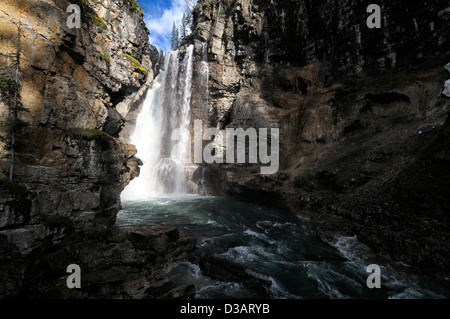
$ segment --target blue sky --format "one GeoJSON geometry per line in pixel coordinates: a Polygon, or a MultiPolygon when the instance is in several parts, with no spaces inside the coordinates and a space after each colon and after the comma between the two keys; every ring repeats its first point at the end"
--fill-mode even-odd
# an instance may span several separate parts
{"type": "Polygon", "coordinates": [[[170,50],[170,37],[171,35],[173,22],[175,22],[177,26],[179,26],[182,16],[185,11],[185,0],[138,0],[138,2],[142,4],[145,15],[144,18],[148,28],[150,31],[150,42],[159,49],[163,48],[166,53],[170,50]]]}

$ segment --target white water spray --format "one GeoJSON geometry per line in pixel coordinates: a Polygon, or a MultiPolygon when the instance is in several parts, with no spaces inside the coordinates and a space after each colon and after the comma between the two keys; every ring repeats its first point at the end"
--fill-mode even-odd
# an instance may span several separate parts
{"type": "Polygon", "coordinates": [[[140,177],[132,181],[122,194],[122,200],[140,200],[155,196],[162,193],[184,193],[188,190],[187,175],[185,164],[190,162],[190,141],[189,136],[182,133],[190,129],[190,112],[193,66],[193,56],[194,46],[192,45],[187,48],[184,58],[180,65],[180,51],[173,51],[168,54],[165,64],[165,68],[155,80],[152,88],[148,93],[141,112],[138,117],[135,130],[131,137],[131,143],[136,145],[138,151],[137,155],[144,163],[140,173],[140,177]],[[179,132],[177,141],[172,140],[173,132],[179,132]]]}

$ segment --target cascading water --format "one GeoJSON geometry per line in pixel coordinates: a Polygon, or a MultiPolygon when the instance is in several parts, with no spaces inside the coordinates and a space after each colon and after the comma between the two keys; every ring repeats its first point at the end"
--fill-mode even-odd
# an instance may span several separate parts
{"type": "MultiPolygon", "coordinates": [[[[389,265],[383,265],[382,289],[366,289],[366,267],[371,263],[385,263],[377,260],[358,241],[356,237],[342,238],[330,243],[337,251],[318,239],[312,225],[284,211],[241,202],[227,198],[207,197],[178,195],[167,198],[166,193],[185,193],[191,190],[200,194],[205,194],[203,166],[191,165],[189,130],[191,122],[191,96],[193,69],[193,46],[189,46],[182,58],[180,51],[170,52],[166,58],[165,69],[155,80],[153,88],[148,93],[131,140],[138,148],[138,157],[144,161],[140,176],[129,185],[122,195],[124,209],[119,213],[117,221],[119,225],[155,225],[164,223],[174,225],[183,233],[203,237],[191,261],[185,260],[172,264],[166,270],[169,279],[176,286],[195,285],[196,291],[195,298],[247,298],[251,299],[278,298],[442,298],[446,295],[433,289],[434,285],[418,277],[399,271],[389,265]],[[209,254],[244,267],[247,275],[252,273],[258,285],[230,280],[225,268],[223,281],[220,277],[215,279],[203,274],[200,260],[209,254]]],[[[208,114],[208,85],[209,73],[206,44],[203,44],[203,55],[196,84],[195,103],[200,103],[195,110],[208,114]]]]}
{"type": "Polygon", "coordinates": [[[143,109],[138,117],[135,130],[131,137],[131,143],[136,145],[138,152],[137,156],[144,162],[139,178],[132,181],[122,194],[122,200],[135,200],[148,198],[163,193],[185,193],[187,189],[187,173],[184,165],[190,162],[190,142],[189,134],[183,134],[190,128],[190,110],[193,68],[193,58],[194,46],[190,45],[187,49],[183,59],[180,65],[180,51],[171,51],[166,58],[164,71],[156,78],[153,87],[148,93],[144,103],[143,109]],[[173,136],[179,140],[172,140],[173,136]]]}

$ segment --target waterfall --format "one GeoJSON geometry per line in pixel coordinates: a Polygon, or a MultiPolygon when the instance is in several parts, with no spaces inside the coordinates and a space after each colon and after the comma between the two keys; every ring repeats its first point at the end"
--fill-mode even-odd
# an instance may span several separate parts
{"type": "Polygon", "coordinates": [[[140,177],[132,181],[122,194],[122,200],[135,200],[144,199],[162,193],[184,193],[188,191],[187,172],[185,166],[191,162],[190,155],[191,141],[187,133],[190,128],[190,112],[193,66],[193,58],[194,46],[190,45],[187,50],[181,63],[179,50],[170,52],[167,56],[164,69],[156,78],[152,88],[148,93],[144,102],[143,108],[137,119],[136,127],[131,137],[131,143],[136,145],[138,151],[137,156],[145,163],[141,168],[140,177]],[[178,140],[172,140],[175,136],[178,140]]]}

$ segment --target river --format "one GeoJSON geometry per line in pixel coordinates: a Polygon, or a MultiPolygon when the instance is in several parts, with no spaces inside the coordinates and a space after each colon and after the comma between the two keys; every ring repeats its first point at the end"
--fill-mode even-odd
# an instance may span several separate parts
{"type": "MultiPolygon", "coordinates": [[[[326,243],[319,238],[313,224],[282,210],[220,197],[204,197],[193,195],[171,195],[136,201],[123,201],[123,209],[118,216],[117,225],[147,225],[168,224],[176,226],[182,233],[199,235],[202,239],[197,246],[195,255],[207,254],[222,258],[245,267],[248,272],[271,283],[266,292],[270,298],[281,299],[295,299],[300,298],[315,299],[368,298],[397,299],[428,298],[445,298],[447,292],[441,291],[438,284],[409,272],[406,266],[391,266],[386,261],[373,256],[368,248],[359,242],[356,237],[338,237],[333,241],[326,243]],[[365,271],[371,263],[379,263],[382,275],[380,289],[369,289],[365,283],[370,274],[365,271]]],[[[186,260],[173,264],[167,271],[170,279],[180,285],[195,284],[197,292],[195,297],[199,299],[236,298],[263,298],[260,292],[252,290],[238,282],[221,282],[203,275],[200,266],[194,262],[186,260]]]]}

